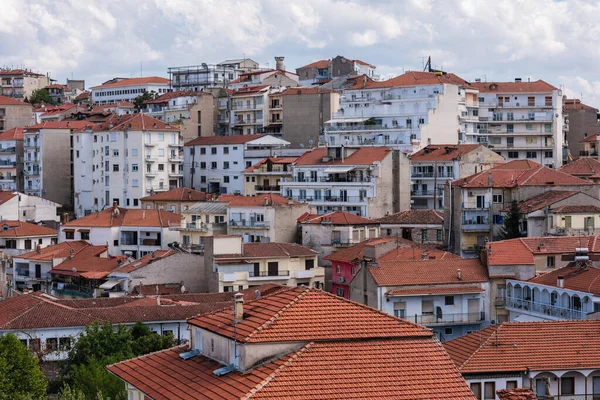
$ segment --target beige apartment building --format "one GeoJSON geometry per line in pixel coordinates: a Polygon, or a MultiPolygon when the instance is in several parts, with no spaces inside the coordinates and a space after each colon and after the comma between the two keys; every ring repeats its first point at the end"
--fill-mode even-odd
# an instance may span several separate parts
{"type": "Polygon", "coordinates": [[[24,69],[0,69],[0,96],[12,97],[21,100],[23,100],[30,97],[34,90],[45,88],[46,86],[50,85],[50,78],[46,75],[35,73],[30,70],[24,69]]]}
{"type": "Polygon", "coordinates": [[[201,201],[188,208],[182,212],[182,218],[180,223],[170,224],[169,229],[173,231],[178,231],[180,235],[179,245],[184,249],[193,252],[200,253],[204,251],[206,238],[216,235],[223,235],[227,233],[227,225],[226,221],[227,215],[227,203],[215,201],[201,201]]]}
{"type": "Polygon", "coordinates": [[[29,104],[16,99],[0,95],[0,132],[15,128],[28,126],[34,124],[34,120],[33,107],[29,104]]]}
{"type": "Polygon", "coordinates": [[[244,195],[249,196],[265,193],[280,193],[281,190],[280,185],[281,180],[291,176],[291,165],[298,157],[270,157],[264,159],[243,171],[244,179],[244,195]]]}

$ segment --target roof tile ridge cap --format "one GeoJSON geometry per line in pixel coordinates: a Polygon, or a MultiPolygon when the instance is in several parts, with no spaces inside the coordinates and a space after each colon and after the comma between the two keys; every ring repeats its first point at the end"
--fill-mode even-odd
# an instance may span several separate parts
{"type": "Polygon", "coordinates": [[[245,337],[244,342],[247,342],[253,337],[272,325],[284,312],[288,310],[294,305],[298,303],[301,299],[305,297],[308,292],[310,292],[310,289],[305,289],[293,299],[286,305],[275,314],[268,320],[260,326],[258,327],[251,333],[245,337]]]}
{"type": "Polygon", "coordinates": [[[55,301],[48,299],[45,298],[41,296],[35,296],[35,298],[42,302],[54,305],[67,309],[72,310],[76,310],[72,307],[68,306],[64,304],[56,303],[55,301]]]}
{"type": "MultiPolygon", "coordinates": [[[[498,338],[498,331],[505,325],[503,324],[499,324],[496,328],[492,330],[490,334],[478,347],[473,353],[473,354],[464,361],[458,368],[459,372],[487,345],[490,340],[494,335],[498,338]]],[[[472,334],[477,335],[477,331],[472,334]]]]}
{"type": "Polygon", "coordinates": [[[151,356],[157,354],[181,348],[190,348],[190,343],[185,343],[187,344],[184,344],[168,348],[145,354],[132,358],[117,362],[106,366],[107,369],[130,361],[137,360],[151,356]]]}
{"type": "MultiPolygon", "coordinates": [[[[332,293],[327,292],[320,289],[309,289],[312,291],[317,291],[322,294],[335,298],[360,307],[369,311],[373,311],[392,320],[394,320],[398,322],[407,323],[414,327],[423,329],[423,332],[429,332],[433,337],[433,330],[425,327],[425,326],[415,323],[407,319],[403,319],[392,315],[383,311],[349,299],[345,298],[341,298],[337,296],[332,293]]],[[[374,336],[369,339],[381,338],[378,336],[374,336]]],[[[405,338],[409,336],[398,336],[397,338],[405,338]]],[[[385,337],[386,339],[390,339],[395,337],[385,337]]],[[[418,335],[419,338],[425,335],[418,335]]]]}
{"type": "Polygon", "coordinates": [[[249,399],[252,397],[266,386],[278,375],[285,369],[291,365],[297,359],[306,352],[310,350],[314,344],[313,340],[296,351],[287,361],[277,368],[264,379],[253,387],[244,397],[241,397],[241,400],[249,399]]]}
{"type": "MultiPolygon", "coordinates": [[[[41,304],[41,299],[40,300],[37,296],[33,296],[36,300],[40,301],[40,302],[31,307],[27,310],[25,312],[21,313],[14,318],[8,321],[4,324],[0,326],[1,327],[11,326],[10,325],[11,323],[26,315],[32,311],[35,308],[41,304]]],[[[11,329],[9,328],[3,328],[6,329],[11,329]]]]}
{"type": "MultiPolygon", "coordinates": [[[[521,185],[524,185],[526,183],[534,176],[544,168],[544,167],[540,165],[535,172],[534,172],[521,183],[521,185]]],[[[518,176],[516,180],[515,178],[515,185],[518,180],[527,170],[523,170],[518,176]]]]}

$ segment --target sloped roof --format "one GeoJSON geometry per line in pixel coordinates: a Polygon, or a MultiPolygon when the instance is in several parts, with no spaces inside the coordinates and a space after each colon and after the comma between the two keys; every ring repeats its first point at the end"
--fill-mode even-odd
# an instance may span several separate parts
{"type": "Polygon", "coordinates": [[[322,59],[324,60],[318,60],[298,68],[296,69],[313,68],[318,68],[320,69],[327,68],[329,65],[330,60],[326,59],[322,59]]]}
{"type": "Polygon", "coordinates": [[[53,267],[49,272],[52,274],[79,276],[89,279],[100,279],[105,277],[119,265],[119,260],[123,260],[125,256],[116,257],[100,256],[108,251],[108,246],[96,246],[90,245],[81,249],[61,263],[53,267]]]}
{"type": "Polygon", "coordinates": [[[388,215],[378,219],[376,221],[382,224],[396,224],[419,225],[425,224],[430,225],[439,225],[443,224],[443,213],[432,209],[412,209],[402,212],[388,215]]]}
{"type": "Polygon", "coordinates": [[[12,199],[17,196],[20,193],[11,191],[4,190],[0,190],[0,205],[1,205],[12,199]]]}
{"type": "Polygon", "coordinates": [[[575,262],[571,262],[566,266],[540,275],[533,278],[528,281],[534,283],[548,286],[557,287],[557,283],[558,277],[564,277],[564,288],[577,291],[591,293],[596,296],[600,295],[600,269],[594,267],[591,262],[585,263],[579,265],[575,262]]]}
{"type": "Polygon", "coordinates": [[[66,228],[73,227],[101,227],[124,226],[141,226],[164,227],[168,227],[170,222],[178,224],[181,222],[181,214],[177,214],[169,211],[150,209],[131,209],[116,207],[119,211],[116,215],[113,208],[111,208],[85,216],[63,224],[61,225],[66,228]]]}
{"type": "Polygon", "coordinates": [[[230,308],[220,312],[195,316],[187,321],[192,325],[206,329],[222,336],[242,342],[255,343],[324,340],[371,339],[382,338],[419,337],[426,338],[431,337],[431,331],[419,325],[392,316],[369,307],[340,298],[329,293],[304,287],[298,287],[272,294],[244,304],[244,320],[236,324],[235,333],[230,308]]]}
{"type": "Polygon", "coordinates": [[[149,77],[145,77],[125,79],[114,82],[91,87],[91,89],[102,89],[106,88],[128,86],[141,85],[154,84],[165,85],[169,83],[169,79],[155,76],[151,76],[149,77]]]}
{"type": "Polygon", "coordinates": [[[24,128],[13,128],[0,133],[0,141],[22,141],[24,138],[24,128]]]}
{"type": "Polygon", "coordinates": [[[470,83],[469,87],[484,92],[511,93],[550,93],[554,90],[558,90],[556,87],[542,80],[536,80],[538,81],[524,82],[526,81],[518,82],[474,82],[470,83]]]}
{"type": "MultiPolygon", "coordinates": [[[[574,191],[557,191],[551,190],[518,203],[519,210],[521,214],[525,214],[542,209],[553,204],[571,197],[582,192],[574,191]]],[[[507,212],[510,210],[510,206],[503,211],[507,212]]]]}
{"type": "Polygon", "coordinates": [[[491,187],[500,188],[508,188],[520,186],[573,186],[592,185],[592,183],[568,174],[559,170],[552,169],[529,160],[516,160],[469,176],[455,181],[451,185],[467,188],[487,188],[491,187]]]}
{"type": "Polygon", "coordinates": [[[187,210],[182,211],[183,214],[200,213],[216,214],[220,214],[227,215],[227,202],[212,201],[210,202],[199,202],[194,205],[190,206],[187,210]]]}
{"type": "Polygon", "coordinates": [[[66,258],[71,254],[71,250],[75,253],[90,245],[88,242],[80,240],[81,241],[71,241],[63,242],[53,245],[41,248],[39,252],[36,250],[22,254],[15,258],[35,260],[46,261],[50,261],[56,258],[66,258]]]}
{"type": "Polygon", "coordinates": [[[280,206],[289,205],[293,206],[305,204],[282,196],[278,194],[274,193],[265,193],[263,194],[258,194],[254,196],[236,196],[228,203],[228,207],[246,207],[269,206],[267,207],[276,206],[280,206]]]}
{"type": "Polygon", "coordinates": [[[59,129],[82,130],[95,124],[93,124],[86,121],[80,121],[65,120],[61,121],[47,121],[43,122],[30,126],[24,128],[24,133],[38,131],[41,129],[59,129]]]}
{"type": "Polygon", "coordinates": [[[564,102],[564,109],[567,110],[586,110],[598,112],[598,111],[599,110],[594,107],[582,103],[580,99],[565,99],[564,102]]]}
{"type": "MultiPolygon", "coordinates": [[[[276,164],[291,164],[297,160],[297,157],[268,157],[270,158],[265,158],[250,167],[245,169],[242,173],[252,173],[261,166],[269,162],[276,164]]],[[[282,174],[286,173],[290,173],[292,171],[281,171],[282,174]]]]}
{"type": "Polygon", "coordinates": [[[0,230],[0,237],[6,238],[13,237],[26,237],[49,236],[58,236],[58,231],[47,227],[27,222],[19,221],[14,221],[0,220],[0,227],[7,226],[7,229],[0,230]]]}
{"type": "Polygon", "coordinates": [[[31,104],[22,101],[9,97],[0,95],[0,105],[12,105],[27,106],[31,107],[31,104]]]}
{"type": "Polygon", "coordinates": [[[281,93],[284,95],[295,95],[316,94],[320,94],[333,93],[337,91],[330,89],[325,89],[320,86],[315,87],[293,87],[287,88],[281,93]]]}
{"type": "Polygon", "coordinates": [[[410,247],[414,243],[404,239],[399,240],[394,237],[385,237],[381,238],[377,238],[369,239],[349,247],[339,250],[332,254],[325,257],[324,260],[346,262],[350,263],[352,262],[364,260],[364,251],[367,246],[390,242],[398,240],[400,246],[410,247]]]}
{"type": "Polygon", "coordinates": [[[571,162],[563,166],[560,170],[561,171],[577,177],[594,178],[600,178],[600,162],[597,158],[593,157],[582,157],[571,162]]]}
{"type": "Polygon", "coordinates": [[[426,161],[446,161],[457,160],[466,154],[482,146],[481,144],[464,144],[460,145],[452,144],[441,144],[437,145],[429,145],[415,153],[411,157],[411,162],[426,161]]]}
{"type": "Polygon", "coordinates": [[[134,114],[128,114],[117,116],[112,120],[104,124],[103,127],[113,131],[117,131],[125,129],[133,131],[146,131],[150,130],[169,131],[180,131],[177,127],[146,114],[142,113],[136,113],[134,114]],[[112,124],[112,127],[109,125],[112,124]]]}
{"type": "Polygon", "coordinates": [[[505,389],[497,390],[496,393],[499,399],[500,400],[539,400],[535,394],[532,389],[526,388],[515,388],[513,389],[505,389]]]}
{"type": "Polygon", "coordinates": [[[432,284],[457,284],[485,282],[489,281],[487,270],[478,259],[449,259],[445,260],[395,261],[388,261],[378,262],[378,267],[369,267],[368,270],[378,286],[392,286],[409,285],[432,284]],[[458,279],[458,270],[461,269],[461,279],[458,279]]]}
{"type": "Polygon", "coordinates": [[[149,196],[144,197],[139,200],[144,201],[171,201],[190,202],[205,201],[213,196],[209,194],[196,190],[188,188],[180,187],[163,192],[159,192],[149,196]]]}
{"type": "Polygon", "coordinates": [[[142,268],[154,262],[171,256],[177,253],[173,250],[157,250],[140,258],[129,262],[117,268],[115,272],[125,273],[129,273],[142,268]]]}
{"type": "Polygon", "coordinates": [[[320,224],[343,225],[378,225],[377,221],[343,211],[336,211],[321,215],[315,215],[307,213],[298,218],[298,222],[304,224],[320,224]]]}
{"type": "Polygon", "coordinates": [[[576,213],[584,213],[588,214],[595,213],[600,213],[600,207],[596,205],[563,205],[565,206],[556,207],[551,209],[551,212],[556,213],[563,213],[567,214],[571,213],[575,214],[576,213]]]}
{"type": "Polygon", "coordinates": [[[365,75],[358,77],[353,85],[347,88],[348,90],[357,89],[385,88],[388,87],[399,87],[423,85],[433,85],[446,84],[463,85],[468,82],[452,73],[444,74],[438,74],[429,72],[409,71],[408,72],[385,81],[375,81],[365,75]]]}
{"type": "Polygon", "coordinates": [[[535,371],[596,369],[600,367],[600,320],[583,320],[577,321],[513,322],[495,325],[446,342],[444,346],[462,374],[477,373],[523,372],[530,370],[535,371]]]}
{"type": "Polygon", "coordinates": [[[327,148],[315,148],[302,154],[296,161],[294,164],[299,166],[308,165],[370,165],[383,160],[391,151],[391,149],[387,147],[363,147],[358,149],[353,153],[342,161],[342,159],[337,159],[324,162],[321,160],[327,156],[327,148]]]}
{"type": "Polygon", "coordinates": [[[186,143],[185,142],[185,146],[193,146],[216,145],[228,145],[243,144],[256,139],[260,138],[264,136],[263,134],[251,134],[249,135],[236,135],[218,136],[198,137],[186,143]]]}
{"type": "MultiPolygon", "coordinates": [[[[295,243],[258,242],[254,243],[243,243],[243,256],[252,258],[259,257],[280,257],[303,256],[312,256],[318,254],[317,252],[307,247],[295,243]]],[[[220,258],[217,254],[216,258],[220,258]]]]}

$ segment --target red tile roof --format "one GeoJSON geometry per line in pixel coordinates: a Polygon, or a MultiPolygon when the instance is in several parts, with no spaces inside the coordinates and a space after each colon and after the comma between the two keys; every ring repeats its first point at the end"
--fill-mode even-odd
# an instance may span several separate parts
{"type": "Polygon", "coordinates": [[[141,198],[140,201],[163,201],[186,202],[191,202],[206,201],[212,198],[212,195],[194,189],[186,188],[181,187],[181,188],[172,189],[168,191],[155,193],[155,194],[141,198]]]}
{"type": "Polygon", "coordinates": [[[294,206],[305,204],[282,196],[278,194],[274,193],[267,193],[263,194],[258,194],[254,196],[237,196],[230,200],[227,207],[255,207],[266,206],[270,207],[275,206],[283,206],[287,205],[294,206]]]}
{"type": "Polygon", "coordinates": [[[0,190],[0,205],[1,205],[12,199],[18,195],[18,192],[9,191],[5,190],[0,190]]]}
{"type": "Polygon", "coordinates": [[[489,281],[487,270],[478,259],[448,259],[446,260],[394,261],[388,261],[378,262],[378,267],[369,267],[368,270],[378,286],[383,286],[417,285],[428,284],[443,284],[476,283],[489,281]],[[461,279],[458,279],[458,270],[461,269],[461,279]]]}
{"type": "Polygon", "coordinates": [[[94,124],[84,121],[70,121],[49,121],[43,122],[30,126],[24,128],[24,133],[39,131],[41,129],[61,129],[82,130],[94,124]]]}
{"type": "Polygon", "coordinates": [[[394,237],[386,237],[382,238],[377,238],[369,239],[354,245],[338,251],[323,258],[326,260],[352,263],[364,260],[364,253],[365,247],[385,243],[396,241],[398,240],[398,246],[411,247],[414,243],[404,239],[399,240],[394,237]]]}
{"type": "Polygon", "coordinates": [[[101,227],[124,226],[141,226],[164,227],[168,227],[169,223],[178,225],[181,221],[181,214],[177,214],[169,211],[150,209],[130,209],[118,207],[118,213],[115,213],[113,207],[63,224],[63,228],[78,227],[101,227]]]}
{"type": "Polygon", "coordinates": [[[316,68],[321,69],[328,68],[330,61],[330,60],[325,59],[323,60],[319,60],[308,64],[298,68],[296,69],[312,68],[316,68]]]}
{"type": "Polygon", "coordinates": [[[526,82],[476,82],[470,83],[469,87],[484,92],[509,93],[550,93],[553,91],[558,89],[552,85],[542,80],[536,80],[538,81],[526,82]]]}
{"type": "Polygon", "coordinates": [[[285,89],[282,93],[284,95],[295,95],[316,94],[322,94],[333,93],[337,91],[329,89],[324,89],[320,86],[316,87],[299,87],[289,88],[285,89]]]}
{"type": "Polygon", "coordinates": [[[0,226],[3,230],[0,230],[0,237],[4,238],[21,237],[55,236],[58,236],[58,231],[47,227],[27,222],[0,220],[0,226]],[[5,225],[8,229],[3,229],[5,225]]]}
{"type": "Polygon", "coordinates": [[[91,87],[91,89],[102,89],[106,88],[128,86],[141,85],[156,84],[161,85],[165,85],[169,83],[169,79],[155,76],[147,77],[124,79],[119,81],[113,82],[91,87]]]}
{"type": "Polygon", "coordinates": [[[126,129],[132,131],[146,131],[150,130],[169,131],[179,132],[180,131],[177,127],[164,122],[144,113],[137,113],[133,114],[128,114],[115,117],[115,119],[104,124],[103,127],[113,131],[123,130],[126,129]]]}
{"type": "Polygon", "coordinates": [[[554,213],[569,214],[583,213],[587,214],[596,213],[600,213],[600,207],[595,205],[567,205],[558,207],[550,209],[554,213]]]}
{"type": "Polygon", "coordinates": [[[419,225],[443,225],[443,213],[432,209],[415,209],[385,216],[376,220],[381,224],[396,224],[419,225]]]}
{"type": "Polygon", "coordinates": [[[249,135],[237,135],[219,136],[199,137],[192,140],[186,143],[185,146],[199,146],[222,145],[229,145],[244,144],[250,141],[263,137],[265,135],[259,134],[251,134],[249,135]]]}
{"type": "Polygon", "coordinates": [[[464,285],[456,284],[451,286],[437,287],[408,288],[404,289],[396,289],[387,291],[385,295],[392,296],[406,296],[419,295],[417,296],[426,295],[441,295],[454,294],[479,293],[485,291],[480,286],[470,285],[464,285]]]}
{"type": "Polygon", "coordinates": [[[467,82],[463,79],[451,73],[439,75],[435,73],[415,71],[409,71],[399,76],[383,81],[375,81],[365,75],[354,78],[355,83],[346,90],[359,89],[383,88],[390,87],[401,87],[423,85],[435,85],[446,84],[463,85],[467,82]]]}
{"type": "Polygon", "coordinates": [[[539,400],[535,394],[532,389],[526,388],[516,388],[514,389],[503,389],[496,391],[499,400],[539,400]]]}
{"type": "Polygon", "coordinates": [[[31,104],[12,98],[0,95],[0,105],[16,105],[32,107],[31,104]]]}
{"type": "MultiPolygon", "coordinates": [[[[557,191],[551,190],[526,200],[519,202],[518,205],[520,213],[525,214],[542,209],[553,204],[571,197],[582,192],[574,191],[557,191]]],[[[511,209],[508,207],[503,211],[507,212],[511,209]]]]}
{"type": "Polygon", "coordinates": [[[65,258],[69,256],[71,252],[75,253],[90,245],[87,241],[69,241],[67,242],[63,242],[53,245],[41,248],[39,252],[36,250],[26,253],[20,255],[15,258],[45,261],[50,261],[56,258],[65,258]]]}
{"type": "Polygon", "coordinates": [[[411,162],[428,161],[445,161],[460,160],[462,156],[469,153],[482,146],[481,144],[465,144],[461,145],[451,144],[440,144],[438,145],[429,145],[415,153],[411,157],[411,162]]]}
{"type": "Polygon", "coordinates": [[[247,86],[234,90],[232,97],[239,96],[244,96],[244,95],[257,93],[266,89],[270,87],[269,85],[259,85],[257,86],[247,86]]]}
{"type": "Polygon", "coordinates": [[[582,103],[580,99],[566,99],[564,102],[564,109],[567,110],[580,110],[599,111],[596,108],[582,103]]]}
{"type": "Polygon", "coordinates": [[[340,211],[336,211],[321,215],[315,215],[307,213],[298,218],[298,222],[304,224],[320,224],[343,225],[378,225],[377,221],[346,212],[340,211]]]}
{"type": "Polygon", "coordinates": [[[514,322],[495,325],[446,342],[444,346],[462,374],[538,371],[595,369],[600,368],[600,320],[576,321],[514,322]]]}
{"type": "Polygon", "coordinates": [[[430,260],[460,259],[460,256],[441,250],[429,245],[414,245],[411,247],[399,247],[385,254],[377,259],[377,261],[417,261],[425,259],[430,260]]]}
{"type": "Polygon", "coordinates": [[[465,188],[487,188],[491,187],[500,188],[508,188],[520,186],[571,186],[592,185],[591,182],[578,178],[561,171],[549,168],[529,160],[517,160],[474,174],[465,178],[454,181],[453,185],[465,188]]]}
{"type": "Polygon", "coordinates": [[[560,237],[527,237],[493,242],[489,242],[486,247],[488,250],[488,265],[534,264],[533,255],[574,254],[576,248],[588,248],[591,253],[600,253],[600,241],[597,236],[584,236],[580,237],[570,236],[562,236],[560,237]],[[492,249],[491,255],[488,249],[492,249]]]}
{"type": "Polygon", "coordinates": [[[600,162],[597,158],[591,157],[583,157],[563,166],[560,171],[567,173],[574,176],[585,178],[600,178],[600,162]]]}
{"type": "MultiPolygon", "coordinates": [[[[241,172],[246,173],[251,173],[258,169],[261,166],[265,164],[269,161],[274,164],[291,164],[297,160],[297,157],[272,157],[268,158],[265,158],[241,172]]],[[[281,171],[282,174],[290,173],[292,171],[281,171]]],[[[259,171],[256,172],[260,173],[259,171]]]]}
{"type": "Polygon", "coordinates": [[[557,287],[557,283],[558,277],[564,277],[564,288],[571,290],[591,293],[596,296],[600,295],[600,269],[594,267],[591,262],[578,264],[573,261],[566,266],[543,274],[530,279],[528,282],[554,287],[557,287]]]}
{"type": "MultiPolygon", "coordinates": [[[[318,254],[317,252],[307,247],[294,243],[285,243],[267,242],[263,243],[257,242],[255,243],[242,243],[243,250],[242,256],[250,258],[277,257],[310,256],[314,256],[318,254]]],[[[220,258],[217,254],[216,259],[220,258]]]]}
{"type": "Polygon", "coordinates": [[[24,128],[13,128],[0,133],[0,141],[22,141],[24,137],[24,128]]]}
{"type": "Polygon", "coordinates": [[[177,253],[173,250],[157,250],[145,256],[135,260],[129,262],[117,268],[116,272],[123,273],[129,273],[135,271],[144,267],[158,260],[164,259],[173,255],[177,253]]]}
{"type": "Polygon", "coordinates": [[[358,149],[353,153],[342,161],[342,159],[337,159],[325,162],[322,161],[323,157],[327,157],[327,148],[315,148],[303,154],[296,160],[295,165],[301,166],[308,165],[370,165],[383,160],[391,151],[391,149],[387,147],[363,147],[358,149]]]}
{"type": "Polygon", "coordinates": [[[244,320],[237,323],[235,333],[230,309],[215,313],[196,316],[187,321],[191,324],[208,330],[240,342],[256,343],[321,340],[354,340],[370,338],[431,337],[431,331],[419,325],[400,319],[366,306],[343,299],[326,292],[307,288],[290,288],[292,289],[265,296],[244,305],[244,320]]]}
{"type": "Polygon", "coordinates": [[[94,246],[90,245],[81,249],[70,256],[66,260],[59,264],[54,266],[50,271],[51,274],[75,276],[80,276],[89,279],[101,279],[105,277],[119,265],[120,260],[123,260],[124,256],[118,257],[110,257],[106,255],[108,250],[107,246],[94,246]]]}

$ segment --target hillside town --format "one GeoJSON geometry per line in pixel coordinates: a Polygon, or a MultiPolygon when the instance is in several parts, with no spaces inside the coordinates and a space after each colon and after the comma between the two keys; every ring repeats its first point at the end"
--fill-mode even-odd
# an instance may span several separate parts
{"type": "Polygon", "coordinates": [[[518,76],[509,81],[466,76],[434,66],[431,56],[422,68],[385,77],[373,60],[354,59],[359,53],[307,60],[305,65],[286,66],[286,56],[273,56],[267,66],[250,57],[200,60],[196,65],[171,65],[159,76],[113,77],[89,86],[84,76],[58,81],[38,65],[0,66],[0,399],[114,400],[229,399],[600,400],[600,111],[582,99],[569,97],[560,83],[518,76]]]}

